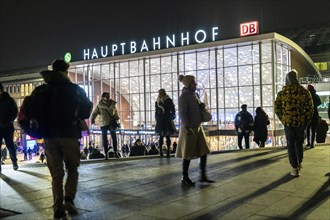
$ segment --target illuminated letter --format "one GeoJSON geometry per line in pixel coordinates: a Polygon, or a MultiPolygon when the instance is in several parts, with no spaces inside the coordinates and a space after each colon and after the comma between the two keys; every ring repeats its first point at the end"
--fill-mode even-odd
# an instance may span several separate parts
{"type": "Polygon", "coordinates": [[[169,44],[170,42],[172,46],[175,47],[175,36],[173,33],[172,37],[172,41],[167,35],[166,38],[166,48],[169,48],[169,44]]]}
{"type": "Polygon", "coordinates": [[[98,58],[98,55],[96,50],[94,47],[91,59],[98,58]]]}
{"type": "Polygon", "coordinates": [[[118,46],[116,44],[112,44],[112,55],[113,57],[116,50],[117,52],[118,46]]]}
{"type": "Polygon", "coordinates": [[[186,37],[182,36],[185,34],[183,33],[181,33],[181,46],[184,46],[184,41],[188,42],[187,43],[188,46],[189,44],[189,32],[186,32],[187,36],[186,34],[186,37]]]}
{"type": "Polygon", "coordinates": [[[147,52],[148,50],[148,48],[146,43],[145,40],[144,40],[142,44],[140,52],[143,52],[144,48],[147,52]]]}
{"type": "Polygon", "coordinates": [[[124,45],[126,45],[126,43],[120,43],[120,44],[122,47],[122,55],[124,55],[124,45]]]}
{"type": "Polygon", "coordinates": [[[212,40],[215,41],[215,35],[218,35],[218,32],[215,31],[218,30],[218,27],[213,27],[212,30],[212,40]]]}
{"type": "Polygon", "coordinates": [[[249,28],[251,33],[256,33],[256,27],[254,23],[253,23],[249,25],[249,28]]]}
{"type": "Polygon", "coordinates": [[[154,37],[153,39],[153,50],[156,50],[156,45],[158,45],[158,49],[160,49],[160,37],[158,37],[158,41],[156,42],[154,37]]]}
{"type": "Polygon", "coordinates": [[[130,53],[135,53],[136,51],[136,42],[135,41],[131,41],[130,44],[130,53]]]}
{"type": "Polygon", "coordinates": [[[203,43],[204,42],[206,38],[206,34],[204,30],[198,30],[195,34],[195,41],[198,43],[203,43]],[[198,40],[197,37],[199,33],[202,33],[204,36],[202,40],[198,40]]]}
{"type": "Polygon", "coordinates": [[[104,57],[108,56],[108,46],[105,46],[105,51],[106,51],[104,54],[103,45],[101,48],[101,56],[104,57]]]}
{"type": "Polygon", "coordinates": [[[89,49],[85,50],[84,48],[83,57],[84,55],[84,60],[90,59],[90,54],[89,49]]]}

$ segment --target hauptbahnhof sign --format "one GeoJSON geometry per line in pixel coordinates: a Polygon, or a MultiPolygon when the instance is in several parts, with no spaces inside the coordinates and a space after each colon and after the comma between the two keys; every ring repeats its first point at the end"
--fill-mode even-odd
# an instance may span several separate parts
{"type": "Polygon", "coordinates": [[[83,59],[86,60],[102,58],[119,55],[132,54],[140,52],[154,51],[155,50],[165,49],[173,47],[184,46],[192,44],[197,44],[204,43],[208,39],[214,41],[218,40],[218,34],[219,27],[213,27],[207,31],[202,29],[198,30],[194,33],[187,32],[177,35],[173,34],[171,35],[167,35],[163,38],[158,36],[148,40],[143,40],[140,42],[133,41],[114,44],[105,45],[98,48],[89,48],[83,49],[83,59]]]}

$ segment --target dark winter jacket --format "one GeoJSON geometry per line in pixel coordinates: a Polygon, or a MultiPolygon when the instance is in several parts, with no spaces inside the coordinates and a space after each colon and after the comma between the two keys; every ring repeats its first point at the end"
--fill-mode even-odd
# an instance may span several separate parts
{"type": "Polygon", "coordinates": [[[267,114],[262,110],[256,112],[256,115],[254,119],[254,124],[253,128],[254,132],[254,139],[257,143],[259,141],[264,142],[266,141],[268,136],[267,125],[269,125],[269,118],[267,114]]]}
{"type": "Polygon", "coordinates": [[[235,122],[234,120],[235,126],[235,128],[238,133],[244,132],[249,133],[252,131],[253,125],[253,118],[251,114],[247,111],[245,110],[241,110],[235,117],[235,122]]]}
{"type": "Polygon", "coordinates": [[[14,99],[10,97],[10,95],[6,92],[2,92],[4,93],[0,94],[0,128],[12,127],[13,126],[13,122],[17,116],[18,112],[17,104],[16,103],[14,99]]]}
{"type": "Polygon", "coordinates": [[[314,112],[312,118],[312,120],[310,124],[313,125],[317,125],[319,120],[319,114],[317,108],[317,107],[322,104],[321,103],[320,97],[316,94],[316,90],[314,89],[309,90],[310,93],[313,101],[314,108],[314,112]]]}
{"type": "Polygon", "coordinates": [[[92,108],[92,102],[88,98],[84,90],[77,85],[71,82],[65,72],[45,71],[41,73],[46,84],[39,86],[33,91],[31,95],[37,95],[45,92],[48,99],[44,110],[46,118],[45,123],[46,127],[45,138],[63,137],[70,138],[81,138],[81,127],[80,120],[89,118],[92,108]]]}
{"type": "Polygon", "coordinates": [[[156,125],[155,129],[156,133],[160,134],[161,135],[169,135],[174,133],[175,129],[173,121],[175,118],[175,106],[171,98],[170,99],[167,95],[160,100],[158,99],[155,103],[155,111],[156,125]]]}

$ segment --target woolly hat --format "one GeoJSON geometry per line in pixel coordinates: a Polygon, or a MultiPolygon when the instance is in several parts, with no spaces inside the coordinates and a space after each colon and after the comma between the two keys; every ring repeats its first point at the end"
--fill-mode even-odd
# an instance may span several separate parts
{"type": "Polygon", "coordinates": [[[286,85],[299,84],[298,80],[297,79],[297,71],[294,69],[292,69],[286,76],[286,85]]]}
{"type": "Polygon", "coordinates": [[[181,75],[181,73],[178,77],[178,79],[184,86],[184,87],[188,88],[191,83],[195,80],[195,77],[192,75],[181,75]]]}
{"type": "Polygon", "coordinates": [[[310,84],[307,86],[308,91],[309,90],[313,90],[314,88],[314,86],[310,84]]]}

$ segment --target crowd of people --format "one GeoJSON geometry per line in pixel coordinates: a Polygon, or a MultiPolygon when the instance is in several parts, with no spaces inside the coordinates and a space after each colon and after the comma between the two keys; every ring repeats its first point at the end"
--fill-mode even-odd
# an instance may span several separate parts
{"type": "MultiPolygon", "coordinates": [[[[195,77],[191,75],[179,75],[178,80],[184,85],[178,100],[178,109],[180,124],[178,141],[172,143],[170,136],[177,131],[173,121],[176,117],[176,111],[173,101],[164,89],[160,89],[155,104],[155,114],[156,124],[155,131],[159,137],[158,143],[145,144],[141,139],[136,139],[131,145],[125,144],[119,149],[115,130],[120,126],[120,120],[115,101],[111,99],[109,93],[105,92],[101,95],[101,99],[93,109],[93,105],[82,88],[71,82],[68,76],[69,63],[57,58],[52,64],[53,69],[40,72],[46,83],[38,87],[32,92],[31,97],[53,97],[46,102],[43,113],[46,126],[43,132],[44,145],[40,157],[43,162],[47,157],[47,163],[52,179],[54,218],[65,218],[67,212],[71,215],[79,213],[73,202],[77,193],[78,177],[78,168],[81,159],[107,158],[148,155],[157,155],[169,157],[173,153],[178,158],[182,158],[182,174],[181,181],[182,185],[190,187],[195,185],[195,181],[191,180],[189,176],[189,169],[191,160],[199,158],[199,182],[209,184],[215,182],[207,176],[207,155],[211,153],[202,124],[211,119],[205,119],[204,113],[209,114],[207,107],[200,99],[196,92],[197,86],[195,77]],[[84,120],[90,118],[92,124],[98,124],[102,132],[102,146],[104,154],[102,154],[100,148],[91,140],[81,153],[79,139],[80,139],[84,120]],[[110,145],[108,138],[108,131],[112,140],[110,145]]],[[[290,174],[295,177],[299,176],[302,168],[303,154],[303,145],[306,133],[308,147],[314,148],[315,134],[319,119],[317,107],[321,102],[312,84],[306,89],[299,84],[296,71],[292,70],[286,76],[286,82],[284,87],[277,95],[274,105],[274,111],[284,126],[285,135],[287,140],[288,157],[292,170],[290,174]]],[[[238,138],[238,148],[243,149],[242,141],[244,140],[246,149],[250,148],[249,136],[253,130],[254,134],[253,140],[259,147],[263,148],[268,137],[267,126],[271,124],[267,113],[260,107],[256,108],[254,118],[247,110],[247,105],[243,104],[235,117],[235,127],[238,138]]],[[[13,123],[19,112],[16,103],[4,89],[0,82],[0,143],[4,138],[14,170],[18,169],[16,148],[13,142],[14,127],[13,123]]],[[[2,156],[8,153],[1,150],[2,156]]]]}

